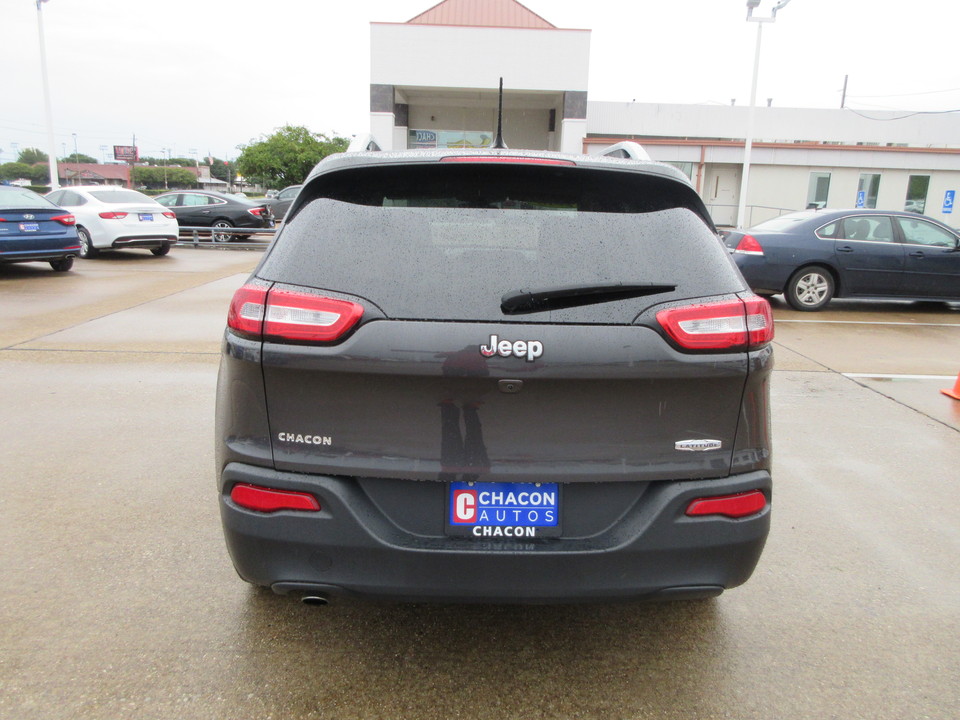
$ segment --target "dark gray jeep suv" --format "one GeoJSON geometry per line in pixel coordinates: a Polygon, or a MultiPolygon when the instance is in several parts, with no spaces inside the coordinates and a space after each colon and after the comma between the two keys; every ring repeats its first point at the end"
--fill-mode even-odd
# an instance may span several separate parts
{"type": "Polygon", "coordinates": [[[230,305],[217,393],[217,475],[223,526],[232,561],[243,580],[320,603],[340,594],[411,600],[526,602],[712,596],[748,580],[768,534],[771,496],[768,382],[772,366],[772,320],[767,302],[752,294],[728,256],[699,197],[682,174],[666,165],[627,159],[503,150],[346,153],[322,160],[308,178],[273,245],[230,305]]]}

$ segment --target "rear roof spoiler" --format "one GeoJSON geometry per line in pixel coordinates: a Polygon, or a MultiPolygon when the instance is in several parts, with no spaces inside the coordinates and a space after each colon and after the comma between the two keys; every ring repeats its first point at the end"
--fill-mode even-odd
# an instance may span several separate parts
{"type": "Polygon", "coordinates": [[[628,159],[640,161],[651,161],[652,159],[643,147],[639,144],[633,141],[624,141],[610,146],[599,154],[603,156],[628,159]]]}
{"type": "Polygon", "coordinates": [[[368,133],[363,135],[354,136],[347,149],[347,152],[382,151],[382,149],[377,142],[373,135],[368,133]]]}

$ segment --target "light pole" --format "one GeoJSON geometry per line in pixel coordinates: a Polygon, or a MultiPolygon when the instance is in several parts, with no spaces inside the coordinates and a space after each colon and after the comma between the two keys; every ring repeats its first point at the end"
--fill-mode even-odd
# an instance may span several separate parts
{"type": "Polygon", "coordinates": [[[48,145],[48,161],[51,191],[60,188],[55,153],[55,146],[47,67],[43,24],[42,3],[47,0],[37,0],[38,26],[42,79],[43,83],[48,145]]]}
{"type": "Polygon", "coordinates": [[[72,133],[74,144],[75,149],[74,160],[76,164],[76,175],[74,181],[74,185],[80,185],[80,172],[81,172],[79,159],[79,155],[77,147],[77,133],[72,133]]]}
{"type": "Polygon", "coordinates": [[[747,0],[747,21],[757,22],[757,34],[750,101],[745,142],[744,155],[737,219],[737,225],[740,229],[746,226],[746,206],[754,128],[754,121],[763,24],[775,22],[777,12],[788,4],[792,0],[780,0],[773,9],[770,17],[753,17],[753,12],[760,4],[762,0],[747,0]]]}
{"type": "Polygon", "coordinates": [[[168,189],[167,174],[167,163],[169,156],[169,148],[163,148],[164,158],[164,189],[166,190],[168,189]]]}

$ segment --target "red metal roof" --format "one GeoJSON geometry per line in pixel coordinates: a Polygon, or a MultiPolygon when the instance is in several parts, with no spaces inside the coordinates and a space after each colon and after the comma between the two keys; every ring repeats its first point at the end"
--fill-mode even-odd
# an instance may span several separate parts
{"type": "Polygon", "coordinates": [[[407,24],[450,25],[465,26],[552,29],[556,27],[515,0],[443,0],[435,6],[409,20],[407,24]]]}

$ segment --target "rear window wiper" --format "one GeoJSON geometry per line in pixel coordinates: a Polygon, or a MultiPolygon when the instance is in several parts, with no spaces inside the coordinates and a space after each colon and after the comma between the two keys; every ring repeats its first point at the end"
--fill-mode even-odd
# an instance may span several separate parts
{"type": "Polygon", "coordinates": [[[642,284],[612,283],[599,285],[582,285],[564,286],[532,290],[520,289],[504,294],[501,299],[501,311],[508,315],[533,313],[609,302],[671,292],[677,288],[675,284],[642,284]]]}

